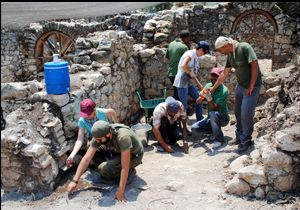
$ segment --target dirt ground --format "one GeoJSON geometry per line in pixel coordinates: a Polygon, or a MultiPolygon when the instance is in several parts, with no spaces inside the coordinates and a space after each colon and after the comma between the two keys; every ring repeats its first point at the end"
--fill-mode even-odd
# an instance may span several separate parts
{"type": "MultiPolygon", "coordinates": [[[[19,193],[5,193],[1,189],[1,209],[6,210],[13,210],[17,209],[28,210],[71,210],[94,209],[159,210],[214,210],[223,209],[228,210],[233,209],[254,210],[277,210],[290,209],[291,204],[283,204],[269,203],[265,200],[261,201],[248,196],[242,197],[227,194],[224,187],[226,183],[232,176],[230,172],[229,165],[235,158],[240,156],[236,153],[237,147],[226,144],[216,151],[211,150],[212,144],[209,135],[197,135],[192,134],[187,140],[190,146],[188,154],[185,154],[180,146],[182,146],[181,140],[175,148],[175,153],[170,154],[158,151],[152,134],[145,150],[143,164],[137,167],[137,176],[126,188],[127,203],[116,202],[113,197],[117,189],[117,185],[111,185],[97,184],[97,180],[100,179],[96,171],[87,171],[82,177],[77,191],[73,193],[66,199],[65,191],[70,179],[74,175],[74,170],[68,172],[55,191],[49,195],[45,196],[35,194],[27,195],[19,193]]],[[[227,141],[231,140],[234,136],[235,125],[228,125],[222,129],[227,141]]],[[[189,125],[195,122],[195,115],[190,116],[189,125]]],[[[244,154],[248,154],[252,151],[250,151],[244,154]]]]}

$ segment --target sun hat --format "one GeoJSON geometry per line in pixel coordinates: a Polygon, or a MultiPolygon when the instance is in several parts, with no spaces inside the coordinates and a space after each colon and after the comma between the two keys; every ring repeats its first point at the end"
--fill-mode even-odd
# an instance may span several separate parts
{"type": "Polygon", "coordinates": [[[89,99],[85,99],[81,102],[80,103],[80,117],[85,117],[85,118],[92,114],[92,112],[93,112],[96,105],[93,100],[89,99]]]}

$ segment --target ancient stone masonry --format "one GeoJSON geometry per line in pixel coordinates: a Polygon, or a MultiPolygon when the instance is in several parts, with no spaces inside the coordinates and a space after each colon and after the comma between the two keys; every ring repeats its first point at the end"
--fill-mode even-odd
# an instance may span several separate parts
{"type": "Polygon", "coordinates": [[[140,109],[135,91],[140,88],[140,75],[136,59],[137,53],[133,47],[133,38],[128,36],[124,31],[107,31],[88,34],[86,38],[79,37],[76,41],[77,50],[74,58],[74,62],[70,67],[71,90],[69,94],[55,95],[46,94],[44,81],[40,82],[36,81],[17,83],[1,83],[1,106],[3,107],[6,124],[1,136],[2,181],[4,189],[15,189],[19,186],[22,191],[30,192],[54,186],[58,172],[64,165],[67,157],[66,153],[71,150],[76,139],[77,129],[77,123],[79,116],[79,102],[88,97],[93,99],[99,107],[110,107],[115,109],[121,122],[133,121],[140,109]]]}
{"type": "Polygon", "coordinates": [[[232,194],[243,195],[251,194],[258,199],[266,199],[270,201],[274,201],[280,197],[280,192],[291,192],[300,188],[300,184],[299,180],[300,174],[300,109],[300,101],[299,64],[299,54],[294,61],[294,65],[268,73],[264,80],[266,84],[267,101],[264,105],[258,108],[255,114],[255,128],[259,134],[254,140],[255,146],[255,150],[250,153],[250,156],[244,155],[234,160],[229,166],[233,172],[234,176],[225,186],[227,191],[232,194]]]}
{"type": "MultiPolygon", "coordinates": [[[[230,36],[238,39],[249,38],[242,32],[253,32],[253,39],[246,39],[254,46],[259,58],[263,56],[273,60],[273,73],[264,75],[264,86],[261,97],[266,103],[264,107],[260,107],[256,113],[257,125],[262,124],[257,128],[261,142],[275,140],[277,145],[269,145],[265,151],[257,141],[257,151],[250,157],[255,164],[236,177],[243,184],[245,192],[255,186],[258,194],[266,193],[266,180],[273,189],[288,190],[290,185],[282,185],[286,181],[291,184],[298,171],[298,143],[295,139],[298,134],[294,132],[299,124],[299,101],[299,56],[299,39],[300,19],[295,13],[287,14],[288,9],[282,10],[275,2],[255,2],[251,3],[237,2],[222,3],[212,7],[203,6],[196,3],[175,3],[172,9],[149,14],[143,13],[130,13],[84,19],[56,21],[40,21],[17,31],[1,28],[1,107],[2,111],[1,126],[4,130],[1,135],[1,178],[4,188],[8,190],[19,188],[24,191],[30,192],[54,187],[60,169],[64,165],[67,154],[71,149],[76,139],[79,104],[82,99],[89,97],[95,100],[98,107],[113,108],[117,111],[120,121],[129,124],[142,115],[142,111],[139,106],[136,90],[141,90],[146,99],[161,97],[163,88],[167,86],[167,95],[171,95],[172,85],[167,77],[167,66],[163,61],[167,45],[171,41],[184,29],[189,29],[192,34],[194,44],[200,40],[209,40],[213,54],[203,58],[198,76],[203,84],[207,83],[210,68],[216,65],[224,67],[226,56],[222,56],[214,52],[214,41],[219,35],[230,36]],[[53,53],[60,53],[62,59],[69,62],[71,89],[68,94],[50,95],[46,93],[44,77],[43,64],[52,60],[53,53]],[[262,27],[271,37],[270,41],[262,42],[258,33],[250,29],[245,25],[262,27]],[[259,177],[259,183],[246,179],[242,182],[243,174],[248,174],[247,170],[256,171],[259,177]],[[271,163],[268,155],[285,159],[282,163],[271,163]],[[262,170],[260,162],[253,157],[262,157],[263,162],[270,170],[262,170]],[[258,17],[258,23],[251,23],[251,17],[258,17]],[[291,61],[295,56],[298,61],[291,61]],[[262,46],[265,42],[268,47],[262,46]]],[[[225,83],[230,92],[228,106],[232,108],[234,96],[235,77],[232,73],[225,83]]]]}

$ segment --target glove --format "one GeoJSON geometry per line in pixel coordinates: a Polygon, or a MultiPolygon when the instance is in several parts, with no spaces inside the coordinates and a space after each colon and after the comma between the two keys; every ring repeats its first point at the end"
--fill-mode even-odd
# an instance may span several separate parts
{"type": "Polygon", "coordinates": [[[209,103],[210,102],[212,101],[212,97],[211,94],[206,94],[206,99],[209,103]]]}

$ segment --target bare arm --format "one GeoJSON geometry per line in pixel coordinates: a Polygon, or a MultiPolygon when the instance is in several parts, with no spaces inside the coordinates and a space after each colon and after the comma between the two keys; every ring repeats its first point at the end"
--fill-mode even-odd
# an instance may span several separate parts
{"type": "Polygon", "coordinates": [[[125,190],[128,177],[129,172],[129,168],[131,156],[130,149],[127,150],[121,153],[121,171],[120,178],[119,187],[115,195],[115,199],[119,200],[120,201],[126,201],[126,199],[124,195],[125,190]]]}
{"type": "Polygon", "coordinates": [[[169,59],[166,54],[164,57],[164,61],[167,65],[170,61],[169,59]]]}
{"type": "Polygon", "coordinates": [[[249,95],[247,96],[251,95],[252,92],[254,88],[258,75],[258,61],[256,60],[252,62],[251,63],[251,77],[250,84],[246,92],[246,95],[249,95]]]}
{"type": "Polygon", "coordinates": [[[218,106],[214,101],[209,101],[208,103],[211,109],[213,110],[217,110],[218,106]]]}
{"type": "Polygon", "coordinates": [[[159,127],[160,126],[154,126],[153,128],[153,132],[155,137],[160,144],[164,149],[165,151],[170,152],[174,152],[174,150],[167,144],[165,142],[160,132],[159,127]]]}
{"type": "Polygon", "coordinates": [[[218,78],[218,79],[211,89],[210,88],[210,92],[212,92],[220,86],[226,79],[231,71],[231,68],[225,68],[223,72],[218,78]]]}
{"type": "Polygon", "coordinates": [[[190,75],[194,72],[192,70],[188,65],[191,60],[191,57],[187,56],[186,56],[183,61],[182,64],[182,66],[181,66],[185,73],[189,74],[190,75]]]}
{"type": "Polygon", "coordinates": [[[106,111],[106,115],[105,113],[107,119],[111,122],[115,123],[119,122],[117,115],[115,111],[116,110],[109,108],[111,109],[107,109],[106,111]]]}
{"type": "Polygon", "coordinates": [[[182,66],[182,68],[185,72],[186,73],[190,75],[190,76],[193,80],[199,89],[202,90],[203,88],[203,87],[197,78],[193,71],[188,65],[188,64],[191,60],[191,57],[188,56],[184,58],[183,62],[181,68],[182,66]]]}
{"type": "Polygon", "coordinates": [[[72,165],[73,161],[73,159],[80,149],[81,148],[84,141],[85,128],[84,130],[84,128],[79,128],[78,132],[78,136],[73,149],[71,153],[67,159],[66,163],[69,168],[72,165]]]}
{"type": "MultiPolygon", "coordinates": [[[[91,146],[90,146],[87,151],[77,168],[76,173],[73,179],[74,181],[78,181],[83,173],[84,173],[93,157],[95,154],[97,149],[91,146]]],[[[74,182],[70,182],[70,184],[68,186],[68,191],[71,192],[75,190],[77,184],[74,182]]]]}

